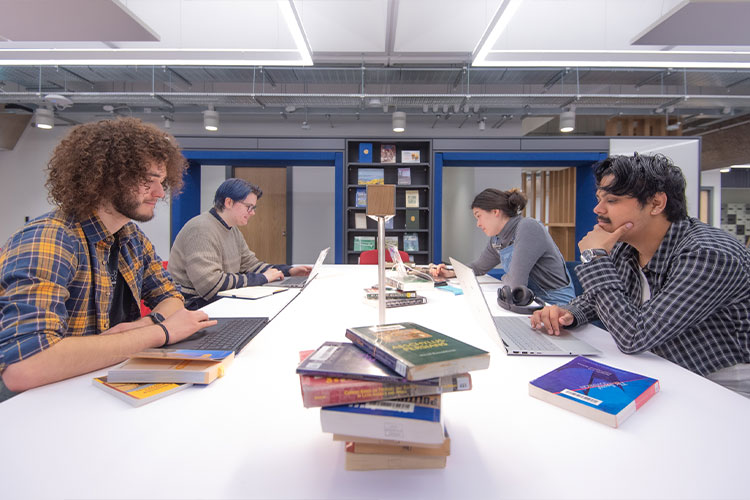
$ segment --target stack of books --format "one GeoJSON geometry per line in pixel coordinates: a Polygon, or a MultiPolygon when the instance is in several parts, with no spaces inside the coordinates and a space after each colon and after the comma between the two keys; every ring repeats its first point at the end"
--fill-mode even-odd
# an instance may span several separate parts
{"type": "Polygon", "coordinates": [[[127,361],[109,370],[106,376],[93,378],[93,385],[137,407],[175,393],[195,384],[206,385],[223,376],[227,368],[234,359],[234,351],[216,351],[177,349],[149,349],[132,355],[127,361]]]}
{"type": "MultiPolygon", "coordinates": [[[[427,303],[427,298],[418,294],[413,291],[404,291],[391,287],[386,287],[385,297],[386,303],[386,308],[392,308],[423,304],[427,303]]],[[[365,303],[374,307],[378,307],[379,299],[377,286],[365,289],[365,303]]]]}
{"type": "Polygon", "coordinates": [[[444,468],[450,451],[450,442],[444,421],[441,405],[441,394],[470,390],[472,386],[470,371],[488,368],[489,353],[414,323],[347,328],[346,336],[353,342],[326,342],[314,351],[300,352],[301,362],[296,370],[301,379],[303,405],[308,408],[321,407],[320,417],[323,432],[332,433],[334,441],[344,441],[347,470],[444,468]]]}

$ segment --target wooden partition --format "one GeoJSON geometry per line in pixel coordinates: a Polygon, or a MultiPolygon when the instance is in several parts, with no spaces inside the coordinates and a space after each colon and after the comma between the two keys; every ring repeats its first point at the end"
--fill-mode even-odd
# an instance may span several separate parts
{"type": "Polygon", "coordinates": [[[522,173],[522,189],[528,198],[527,208],[523,210],[523,215],[539,219],[548,229],[551,236],[560,250],[565,260],[575,260],[575,239],[576,171],[574,167],[563,169],[556,169],[531,171],[522,173]]]}

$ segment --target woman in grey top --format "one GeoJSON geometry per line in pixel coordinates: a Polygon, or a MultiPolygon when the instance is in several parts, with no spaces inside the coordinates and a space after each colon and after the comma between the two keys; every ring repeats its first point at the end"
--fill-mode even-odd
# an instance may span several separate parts
{"type": "MultiPolygon", "coordinates": [[[[476,196],[471,206],[478,227],[491,237],[488,245],[478,259],[470,265],[477,275],[483,275],[501,263],[506,275],[502,277],[503,283],[512,287],[526,286],[532,290],[537,297],[551,304],[568,304],[575,296],[574,287],[566,268],[562,255],[547,231],[537,219],[520,216],[520,211],[526,206],[527,198],[517,189],[502,191],[490,188],[483,191],[476,196]]],[[[454,273],[446,268],[444,264],[430,265],[430,273],[435,277],[454,277],[454,273]]]]}

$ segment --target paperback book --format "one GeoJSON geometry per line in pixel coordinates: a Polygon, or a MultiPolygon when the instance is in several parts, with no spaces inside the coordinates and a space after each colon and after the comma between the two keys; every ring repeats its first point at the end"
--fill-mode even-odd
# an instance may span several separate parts
{"type": "Polygon", "coordinates": [[[132,358],[109,370],[107,376],[108,382],[124,382],[151,383],[158,382],[207,384],[224,375],[226,369],[234,359],[234,352],[219,361],[146,358],[132,358]]]}
{"type": "Polygon", "coordinates": [[[418,234],[414,233],[405,233],[403,236],[403,247],[404,251],[409,252],[415,252],[419,251],[419,243],[418,234]]]}
{"type": "Polygon", "coordinates": [[[411,185],[411,168],[407,167],[398,168],[397,183],[399,185],[411,185]]]}
{"type": "Polygon", "coordinates": [[[185,389],[193,385],[189,383],[117,383],[109,382],[106,376],[92,378],[93,385],[111,394],[133,406],[138,407],[157,400],[185,389]]]}
{"type": "MultiPolygon", "coordinates": [[[[316,370],[311,369],[309,364],[304,369],[309,375],[300,375],[300,379],[303,404],[306,408],[375,401],[470,390],[472,385],[469,373],[453,376],[449,376],[416,383],[406,381],[379,363],[368,357],[368,361],[362,362],[358,360],[352,365],[334,362],[328,363],[328,359],[316,370]],[[386,375],[381,379],[376,378],[373,374],[378,369],[386,375]],[[325,372],[329,375],[311,375],[316,372],[325,372]],[[360,380],[361,373],[370,380],[360,380]],[[339,372],[346,376],[341,377],[334,374],[339,372]],[[366,365],[361,369],[357,369],[361,365],[366,365]]],[[[305,366],[305,358],[318,351],[300,351],[301,367],[305,366]]]]}
{"type": "Polygon", "coordinates": [[[488,368],[490,357],[488,352],[465,343],[446,335],[417,324],[405,322],[393,324],[348,328],[345,336],[361,349],[405,378],[414,381],[484,369],[488,368]]]}
{"type": "MultiPolygon", "coordinates": [[[[416,295],[415,297],[403,298],[386,298],[385,304],[386,308],[394,308],[425,304],[427,303],[427,297],[416,295]]],[[[373,307],[379,307],[379,298],[364,298],[365,303],[373,307]]]]}
{"type": "Polygon", "coordinates": [[[407,208],[405,212],[405,229],[420,229],[419,213],[418,209],[407,208]]]}
{"type": "Polygon", "coordinates": [[[397,271],[388,271],[386,274],[386,285],[395,288],[400,291],[405,292],[415,292],[421,290],[428,290],[434,288],[434,280],[427,275],[408,274],[404,276],[400,275],[397,271]]]}
{"type": "Polygon", "coordinates": [[[138,352],[129,356],[131,358],[149,358],[158,359],[189,360],[218,361],[234,355],[234,351],[214,350],[194,350],[190,349],[158,348],[154,348],[138,352]]]}
{"type": "Polygon", "coordinates": [[[622,370],[579,356],[558,368],[534,380],[529,383],[529,395],[616,428],[660,390],[659,380],[638,374],[622,370]]]}
{"type": "Polygon", "coordinates": [[[358,168],[358,184],[365,185],[384,184],[384,168],[358,168]]]}
{"type": "Polygon", "coordinates": [[[419,190],[405,190],[405,206],[408,208],[419,208],[419,190]]]}
{"type": "Polygon", "coordinates": [[[363,208],[367,206],[367,193],[365,188],[357,188],[355,195],[355,206],[359,208],[363,208]]]}
{"type": "Polygon", "coordinates": [[[356,213],[354,214],[355,224],[355,228],[358,229],[366,229],[367,227],[367,217],[365,213],[356,213]]]}
{"type": "Polygon", "coordinates": [[[375,236],[354,236],[354,244],[353,251],[361,251],[372,250],[376,248],[375,236]]]}
{"type": "Polygon", "coordinates": [[[359,143],[359,154],[358,158],[360,163],[372,163],[372,143],[359,143]]]}
{"type": "Polygon", "coordinates": [[[416,443],[439,444],[444,442],[444,438],[440,395],[435,395],[384,401],[378,401],[325,407],[321,409],[321,423],[323,432],[342,434],[359,437],[408,441],[416,443]]]}
{"type": "Polygon", "coordinates": [[[403,150],[401,153],[401,163],[420,163],[420,150],[403,150]]]}
{"type": "Polygon", "coordinates": [[[380,151],[380,159],[381,163],[396,163],[396,148],[395,144],[381,144],[380,151]]]}
{"type": "Polygon", "coordinates": [[[445,468],[447,463],[447,456],[443,455],[403,454],[372,454],[353,451],[355,446],[355,443],[347,443],[345,447],[345,470],[356,471],[387,470],[405,470],[428,469],[436,469],[445,468]]]}

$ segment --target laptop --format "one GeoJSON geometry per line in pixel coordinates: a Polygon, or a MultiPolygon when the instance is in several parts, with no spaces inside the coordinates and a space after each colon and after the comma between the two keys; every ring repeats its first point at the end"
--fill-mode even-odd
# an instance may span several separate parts
{"type": "Polygon", "coordinates": [[[528,318],[515,316],[493,316],[489,308],[473,270],[469,267],[455,259],[449,258],[463,290],[469,301],[477,319],[491,336],[498,335],[509,355],[532,355],[565,356],[590,355],[599,354],[599,350],[562,329],[559,336],[549,335],[542,331],[532,328],[528,318]]]}
{"type": "Polygon", "coordinates": [[[303,288],[317,276],[330,248],[330,246],[321,251],[309,275],[307,276],[289,276],[280,281],[275,281],[264,284],[263,286],[268,286],[292,288],[303,288]]]}
{"type": "Polygon", "coordinates": [[[269,323],[269,317],[223,318],[212,318],[218,321],[216,325],[200,330],[184,340],[164,347],[166,349],[181,349],[215,351],[233,351],[237,354],[269,323]]]}

